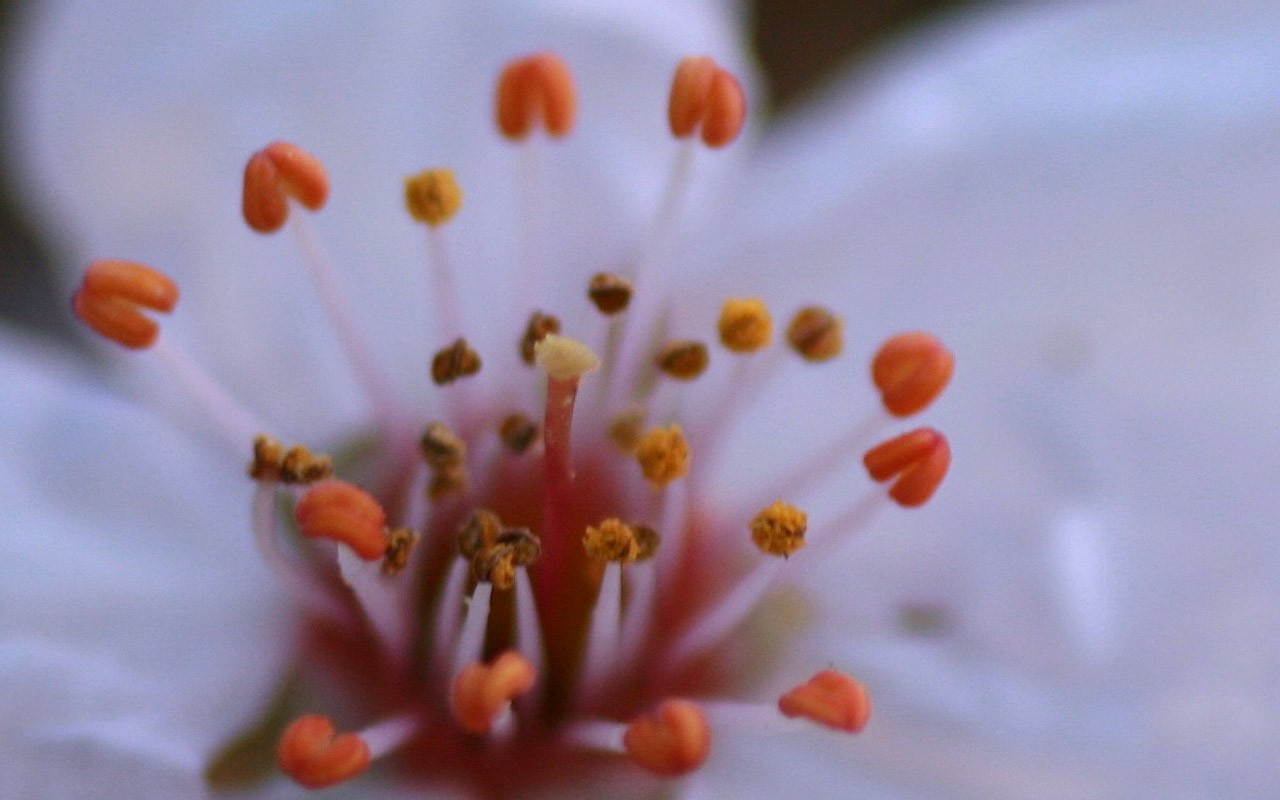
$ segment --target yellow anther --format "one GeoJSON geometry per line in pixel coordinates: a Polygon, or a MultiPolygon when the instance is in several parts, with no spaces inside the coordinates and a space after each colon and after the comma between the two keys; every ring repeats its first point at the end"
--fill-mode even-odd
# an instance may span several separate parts
{"type": "Polygon", "coordinates": [[[656,487],[662,488],[674,480],[687,475],[691,455],[689,446],[679,425],[673,423],[664,428],[653,427],[642,436],[635,449],[635,455],[645,478],[656,487]]]}
{"type": "Polygon", "coordinates": [[[721,342],[729,350],[740,353],[754,352],[768,345],[772,336],[772,321],[765,303],[760,298],[739,298],[725,300],[718,324],[718,330],[721,342]]]}
{"type": "Polygon", "coordinates": [[[599,359],[588,346],[570,337],[548,334],[535,345],[535,362],[552,380],[570,380],[599,367],[599,359]]]}
{"type": "Polygon", "coordinates": [[[403,571],[408,564],[409,558],[413,549],[416,545],[419,537],[417,533],[408,528],[398,528],[388,531],[388,544],[384,554],[381,569],[382,575],[393,576],[403,571]]]}
{"type": "Polygon", "coordinates": [[[839,355],[843,347],[842,324],[838,318],[825,308],[814,306],[808,306],[797,312],[788,326],[786,336],[791,347],[805,359],[812,362],[820,362],[829,360],[839,355]]]}
{"type": "Polygon", "coordinates": [[[280,479],[280,468],[284,458],[285,448],[283,444],[276,439],[264,434],[260,434],[255,437],[253,444],[253,458],[248,467],[248,475],[255,480],[264,481],[276,481],[280,479]]]}
{"type": "Polygon", "coordinates": [[[462,203],[462,192],[451,170],[441,168],[426,170],[405,179],[405,202],[407,210],[415,220],[433,227],[438,226],[450,220],[460,210],[462,203]]]}
{"type": "Polygon", "coordinates": [[[248,475],[258,481],[275,481],[297,485],[306,485],[333,477],[332,457],[324,454],[314,454],[304,445],[297,445],[287,448],[276,439],[263,433],[254,438],[254,454],[248,468],[248,475]]]}
{"type": "Polygon", "coordinates": [[[583,537],[583,543],[588,555],[594,559],[619,562],[627,565],[639,559],[641,549],[633,528],[616,518],[607,518],[595,526],[588,526],[583,537]]]}
{"type": "Polygon", "coordinates": [[[607,315],[613,315],[619,313],[627,308],[634,290],[633,284],[629,281],[612,273],[598,273],[591,279],[588,289],[588,297],[601,313],[607,315]]]}
{"type": "Polygon", "coordinates": [[[666,344],[656,357],[655,363],[665,375],[683,381],[690,381],[701,375],[707,368],[709,361],[708,348],[701,342],[690,340],[678,340],[666,344]]]}
{"type": "Polygon", "coordinates": [[[750,523],[752,540],[761,551],[767,554],[787,557],[802,548],[805,543],[804,537],[807,527],[807,514],[798,508],[779,500],[759,512],[750,523]]]}

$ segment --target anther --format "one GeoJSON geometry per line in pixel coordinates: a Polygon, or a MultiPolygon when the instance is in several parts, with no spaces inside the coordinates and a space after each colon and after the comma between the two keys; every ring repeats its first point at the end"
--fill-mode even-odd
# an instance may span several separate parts
{"type": "Polygon", "coordinates": [[[288,198],[292,198],[310,210],[316,211],[322,208],[327,200],[329,189],[327,174],[321,162],[309,153],[290,143],[278,141],[250,156],[245,168],[242,201],[242,214],[250,228],[260,233],[272,233],[280,229],[286,221],[289,213],[288,198]]]}
{"type": "Polygon", "coordinates": [[[952,375],[955,357],[936,337],[924,332],[909,332],[892,337],[883,344],[872,361],[872,375],[874,383],[881,393],[884,406],[893,416],[906,417],[923,410],[944,390],[952,375]]]}
{"type": "Polygon", "coordinates": [[[419,441],[420,450],[426,463],[433,469],[439,470],[461,466],[465,460],[467,450],[465,442],[455,434],[442,422],[432,422],[426,428],[419,441]]]}
{"type": "Polygon", "coordinates": [[[102,336],[131,349],[145,349],[154,344],[159,334],[158,324],[140,312],[140,308],[166,313],[173,310],[179,298],[178,286],[167,276],[140,263],[120,260],[99,260],[90,264],[72,300],[73,311],[80,320],[102,336]]]}
{"type": "Polygon", "coordinates": [[[274,438],[264,434],[260,434],[254,437],[253,448],[253,458],[248,467],[247,472],[249,476],[255,480],[272,482],[280,479],[280,468],[284,459],[285,449],[284,445],[274,438]]]}
{"type": "Polygon", "coordinates": [[[661,542],[661,536],[655,529],[646,525],[641,524],[631,526],[632,534],[638,549],[636,556],[636,561],[644,561],[652,558],[656,555],[661,542]]]}
{"type": "Polygon", "coordinates": [[[330,480],[316,484],[303,495],[296,506],[295,514],[301,533],[309,538],[322,538],[345,544],[364,560],[371,561],[383,557],[388,544],[385,528],[385,512],[372,496],[352,484],[337,480],[330,480]]]}
{"type": "Polygon", "coordinates": [[[609,440],[621,450],[626,453],[633,453],[641,440],[647,415],[644,409],[639,407],[632,407],[618,414],[611,419],[608,431],[609,440]]]}
{"type": "Polygon", "coordinates": [[[791,347],[805,359],[811,362],[821,362],[829,360],[839,355],[843,346],[842,324],[839,318],[826,309],[818,306],[808,306],[799,310],[788,325],[786,336],[791,347]]]}
{"type": "Polygon", "coordinates": [[[508,590],[513,589],[517,567],[526,567],[536,562],[541,554],[541,541],[528,528],[502,528],[491,543],[481,547],[472,558],[472,575],[477,582],[490,582],[497,590],[508,590]]]}
{"type": "Polygon", "coordinates": [[[531,689],[537,680],[537,671],[529,661],[512,649],[500,654],[491,664],[473,663],[461,670],[454,681],[450,697],[450,707],[455,721],[466,731],[475,734],[486,734],[515,699],[531,689]]]}
{"type": "Polygon", "coordinates": [[[431,227],[436,227],[452,219],[461,208],[463,198],[461,190],[452,171],[443,168],[425,170],[405,179],[404,192],[406,209],[415,220],[431,227]]]}
{"type": "Polygon", "coordinates": [[[483,550],[494,546],[503,528],[500,518],[492,512],[485,509],[475,509],[459,527],[457,539],[459,555],[470,560],[483,550]]]}
{"type": "Polygon", "coordinates": [[[549,136],[561,138],[570,132],[575,121],[577,106],[576,90],[571,73],[566,63],[555,53],[543,52],[509,62],[498,78],[495,101],[495,119],[500,132],[508,139],[521,140],[527,137],[539,121],[549,136]]]}
{"type": "Polygon", "coordinates": [[[538,342],[550,334],[560,334],[561,326],[559,319],[554,316],[545,314],[539,311],[534,311],[531,315],[520,343],[520,354],[523,361],[531,367],[535,362],[535,348],[538,342]]]}
{"type": "Polygon", "coordinates": [[[661,777],[676,777],[688,774],[703,764],[710,753],[711,735],[704,712],[696,703],[680,699],[671,699],[664,702],[653,714],[641,716],[630,723],[623,736],[624,747],[631,760],[641,767],[661,777]]]}
{"type": "Polygon", "coordinates": [[[446,385],[464,377],[476,374],[481,368],[480,356],[472,349],[464,338],[458,338],[452,344],[436,353],[433,358],[431,368],[432,379],[438,385],[446,385]]]}
{"type": "Polygon", "coordinates": [[[637,539],[633,528],[616,518],[608,518],[596,525],[587,527],[583,537],[583,543],[587,553],[591,558],[606,561],[615,561],[626,564],[636,561],[641,554],[641,546],[637,539]]]}
{"type": "Polygon", "coordinates": [[[551,379],[563,381],[574,379],[588,372],[594,371],[599,365],[599,358],[584,344],[569,337],[549,333],[535,344],[535,362],[551,379]]]}
{"type": "Polygon", "coordinates": [[[536,562],[541,556],[541,540],[527,528],[521,527],[512,527],[501,530],[496,539],[496,546],[510,548],[514,564],[518,567],[526,567],[536,562]]]}
{"type": "Polygon", "coordinates": [[[511,453],[519,455],[527,451],[539,437],[541,431],[539,424],[525,414],[519,412],[515,412],[506,416],[499,425],[499,436],[504,445],[511,453]]]}
{"type": "Polygon", "coordinates": [[[388,543],[383,555],[381,573],[386,576],[394,576],[403,571],[408,564],[409,558],[420,537],[416,532],[408,528],[396,528],[388,531],[388,543]]]}
{"type": "Polygon", "coordinates": [[[799,508],[779,500],[759,512],[750,523],[752,540],[763,553],[788,557],[803,547],[805,543],[804,535],[807,529],[807,514],[799,508]]]}
{"type": "Polygon", "coordinates": [[[363,773],[370,763],[370,752],[366,743],[359,735],[352,733],[337,735],[334,725],[327,717],[320,715],[307,715],[294,720],[285,730],[277,747],[277,762],[283,771],[304,787],[318,789],[336,785],[363,773]]]}
{"type": "Polygon", "coordinates": [[[670,127],[676,138],[687,138],[700,129],[702,141],[712,148],[722,147],[735,140],[741,131],[746,119],[746,99],[740,84],[732,74],[720,67],[709,56],[690,56],[683,59],[677,67],[672,81],[668,112],[670,127]]]}
{"type": "Polygon", "coordinates": [[[897,475],[896,480],[889,489],[889,496],[902,506],[917,507],[926,503],[944,479],[950,463],[950,448],[944,435],[930,428],[921,428],[886,441],[867,451],[863,460],[870,476],[877,482],[884,482],[897,475]]]}
{"type": "Polygon", "coordinates": [[[631,282],[621,277],[611,273],[598,273],[592,277],[588,287],[588,296],[591,301],[602,314],[609,316],[617,314],[626,309],[631,299],[634,288],[631,282]]]}
{"type": "Polygon", "coordinates": [[[297,485],[307,485],[333,477],[334,472],[332,458],[326,454],[316,454],[304,445],[298,444],[287,449],[280,463],[279,474],[282,483],[297,485]]]}
{"type": "Polygon", "coordinates": [[[689,381],[699,377],[706,369],[709,362],[708,349],[704,343],[692,340],[678,340],[666,344],[655,359],[656,366],[665,374],[678,380],[689,381]]]}
{"type": "Polygon", "coordinates": [[[428,481],[426,492],[428,499],[434,502],[450,495],[462,493],[468,487],[468,478],[466,470],[461,467],[449,467],[432,471],[428,481]]]}
{"type": "Polygon", "coordinates": [[[754,352],[768,345],[772,336],[772,319],[763,301],[757,298],[727,299],[722,307],[722,311],[718,323],[718,330],[721,342],[729,350],[739,353],[754,352]]]}
{"type": "Polygon", "coordinates": [[[857,733],[865,727],[871,712],[870,698],[864,686],[853,678],[833,670],[824,670],[816,674],[806,683],[796,686],[779,698],[778,707],[782,714],[788,718],[803,717],[826,727],[851,733],[857,733]]]}
{"type": "Polygon", "coordinates": [[[671,482],[687,474],[691,455],[689,446],[679,425],[671,422],[666,428],[652,428],[641,437],[635,449],[635,456],[641,467],[645,479],[658,488],[662,488],[671,482]]]}

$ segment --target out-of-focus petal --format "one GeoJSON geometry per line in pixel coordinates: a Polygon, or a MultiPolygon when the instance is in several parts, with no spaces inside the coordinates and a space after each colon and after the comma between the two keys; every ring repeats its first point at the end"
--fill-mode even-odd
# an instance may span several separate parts
{"type": "Polygon", "coordinates": [[[0,551],[5,580],[0,581],[0,670],[6,689],[0,696],[0,791],[15,797],[156,797],[160,787],[192,797],[208,757],[260,709],[279,678],[290,637],[286,609],[265,573],[253,560],[243,517],[248,481],[237,478],[240,469],[144,412],[96,388],[60,355],[8,334],[0,338],[0,370],[4,383],[0,411],[0,505],[5,509],[0,551]]]}
{"type": "Polygon", "coordinates": [[[159,2],[134,4],[127,13],[86,2],[43,4],[30,10],[14,85],[16,130],[29,196],[54,230],[67,233],[66,271],[91,257],[109,255],[141,260],[173,274],[187,290],[169,329],[273,419],[297,410],[297,396],[324,396],[327,403],[311,412],[318,424],[350,416],[358,400],[287,236],[265,239],[249,232],[239,218],[240,173],[249,154],[275,138],[291,139],[315,153],[329,167],[333,199],[316,221],[375,344],[407,386],[422,385],[427,299],[419,267],[425,255],[421,234],[402,209],[401,180],[422,167],[445,164],[456,170],[467,200],[448,233],[463,279],[464,319],[477,320],[491,305],[493,286],[516,260],[519,153],[498,137],[491,121],[493,82],[505,59],[542,48],[560,51],[578,76],[581,112],[576,136],[544,149],[544,213],[554,274],[573,276],[615,266],[631,247],[649,219],[673,153],[665,121],[666,85],[677,58],[692,50],[709,52],[740,72],[746,69],[730,7],[724,3],[600,3],[553,1],[351,5],[295,2],[236,2],[202,9],[159,2]]]}

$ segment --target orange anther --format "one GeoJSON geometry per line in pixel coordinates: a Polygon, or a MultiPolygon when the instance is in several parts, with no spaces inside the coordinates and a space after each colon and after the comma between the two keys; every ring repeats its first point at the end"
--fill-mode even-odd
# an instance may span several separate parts
{"type": "Polygon", "coordinates": [[[672,132],[677,138],[687,138],[701,127],[701,137],[704,143],[713,148],[723,147],[735,140],[743,128],[746,117],[746,102],[745,95],[737,79],[707,56],[690,56],[683,59],[677,67],[673,77],[668,110],[669,121],[672,132]]]}
{"type": "Polygon", "coordinates": [[[286,221],[289,209],[287,199],[291,197],[312,211],[321,209],[327,200],[329,186],[326,172],[320,160],[289,142],[276,141],[251,156],[245,167],[242,203],[243,216],[250,227],[260,233],[276,232],[286,221]]]}
{"type": "Polygon", "coordinates": [[[832,670],[825,670],[816,674],[806,683],[795,687],[779,698],[778,707],[782,714],[789,718],[800,716],[827,727],[852,733],[860,732],[867,723],[871,710],[870,698],[864,686],[853,678],[832,670]]]}
{"type": "Polygon", "coordinates": [[[159,325],[138,311],[139,307],[167,313],[175,307],[179,297],[178,287],[168,276],[137,262],[117,260],[100,260],[89,264],[80,287],[72,297],[73,312],[86,324],[101,335],[129,348],[140,349],[150,347],[159,335],[159,325]]]}
{"type": "Polygon", "coordinates": [[[623,742],[626,752],[637,765],[659,776],[675,777],[687,774],[698,768],[706,759],[710,752],[711,734],[705,715],[699,706],[687,700],[669,698],[652,714],[639,717],[632,721],[624,733],[623,742]]]}
{"type": "Polygon", "coordinates": [[[863,460],[868,473],[877,483],[898,476],[889,491],[890,497],[902,506],[913,507],[923,505],[934,493],[946,475],[951,459],[950,449],[946,437],[932,428],[920,428],[886,441],[867,451],[863,460]]]}
{"type": "Polygon", "coordinates": [[[328,539],[345,544],[364,560],[370,561],[382,558],[388,545],[385,513],[376,499],[355,485],[337,480],[328,480],[316,484],[304,494],[297,504],[295,514],[301,533],[307,537],[328,539]]]}
{"type": "Polygon", "coordinates": [[[543,52],[509,62],[498,77],[495,101],[495,117],[500,132],[509,139],[518,140],[526,138],[540,118],[543,127],[550,136],[560,138],[569,133],[575,121],[577,106],[576,89],[571,72],[564,60],[554,53],[543,52]]]}
{"type": "Polygon", "coordinates": [[[921,332],[910,332],[891,337],[881,347],[872,361],[872,375],[874,383],[881,393],[884,406],[893,416],[906,417],[923,410],[943,391],[952,376],[955,358],[938,339],[930,334],[921,332]]]}
{"type": "Polygon", "coordinates": [[[337,735],[333,724],[327,717],[320,715],[306,715],[295,720],[284,731],[277,748],[277,762],[283,771],[304,787],[315,789],[324,788],[341,783],[364,772],[371,760],[367,744],[359,735],[352,733],[337,735]]]}
{"type": "Polygon", "coordinates": [[[451,708],[455,721],[466,731],[477,734],[487,733],[497,719],[513,700],[531,689],[538,675],[530,662],[514,650],[508,650],[499,655],[491,664],[473,663],[464,668],[455,679],[450,699],[451,708]]]}

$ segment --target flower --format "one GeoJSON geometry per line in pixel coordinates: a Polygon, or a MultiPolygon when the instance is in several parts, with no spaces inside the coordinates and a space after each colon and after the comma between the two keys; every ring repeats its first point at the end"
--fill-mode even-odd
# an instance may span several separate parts
{"type": "MultiPolygon", "coordinates": [[[[841,792],[1057,797],[1254,793],[1273,783],[1275,723],[1256,710],[1274,706],[1267,644],[1276,606],[1265,498],[1269,471],[1239,466],[1267,463],[1274,426],[1239,424],[1275,386],[1245,366],[1274,361],[1272,240],[1261,215],[1275,174],[1257,132],[1270,125],[1275,21],[1267,8],[1204,12],[1193,5],[1016,11],[949,28],[884,65],[883,76],[768,134],[732,227],[736,231],[689,253],[689,263],[734,264],[750,284],[753,264],[813,264],[797,281],[824,281],[824,296],[857,295],[863,329],[903,330],[927,315],[963,356],[965,369],[939,419],[981,471],[957,472],[926,537],[900,522],[855,552],[861,584],[841,558],[814,585],[848,587],[838,598],[818,591],[814,629],[798,645],[848,643],[844,658],[877,690],[878,719],[854,750],[820,738],[788,751],[788,785],[809,779],[809,766],[841,762],[841,792]],[[1203,326],[1205,299],[1231,310],[1203,326]],[[1175,365],[1163,353],[1180,342],[1175,365]]],[[[223,546],[241,525],[218,500],[235,494],[210,468],[178,487],[181,509],[117,507],[135,482],[166,486],[164,465],[218,463],[195,444],[41,366],[25,345],[5,357],[24,402],[14,403],[9,492],[19,528],[57,529],[66,548],[51,555],[23,537],[5,537],[19,571],[3,656],[33,707],[4,715],[38,721],[13,750],[67,783],[111,770],[167,797],[227,729],[218,721],[244,716],[270,683],[263,664],[281,620],[234,614],[236,607],[272,609],[267,580],[223,546]],[[197,629],[218,671],[158,669],[154,657],[193,617],[155,613],[186,601],[211,620],[197,629]],[[206,538],[177,542],[173,560],[134,540],[125,551],[102,541],[105,508],[129,523],[104,531],[181,530],[192,511],[208,522],[206,538]],[[58,587],[105,580],[112,608],[80,608],[61,590],[57,614],[29,612],[52,574],[58,587]],[[172,630],[138,631],[122,643],[99,614],[124,615],[136,606],[139,617],[172,630]],[[104,462],[142,464],[141,447],[167,453],[153,473],[76,472],[104,462]],[[182,571],[211,560],[228,568],[217,591],[188,581],[182,571]],[[86,458],[36,445],[55,421],[86,458]],[[138,571],[158,559],[182,578],[141,584],[138,571]],[[108,438],[84,420],[105,418],[137,435],[108,438]],[[71,751],[91,769],[78,774],[63,763],[71,751]],[[227,672],[246,651],[265,658],[227,672]]],[[[222,193],[192,183],[205,167],[175,159],[171,139],[214,163],[207,141],[251,139],[250,148],[291,130],[227,136],[217,125],[253,127],[286,106],[239,94],[172,139],[129,114],[93,125],[41,127],[41,181],[93,255],[117,253],[128,236],[147,238],[131,255],[156,264],[262,263],[239,256],[222,193]],[[128,169],[85,191],[97,164],[134,163],[128,145],[148,154],[146,182],[128,169]],[[87,150],[69,146],[59,131],[93,130],[87,150]],[[188,204],[144,200],[176,196],[177,187],[195,188],[188,204]],[[104,209],[105,187],[124,200],[104,209]]],[[[228,331],[202,362],[259,399],[265,412],[288,410],[295,383],[262,380],[289,373],[302,359],[263,363],[262,341],[302,344],[266,322],[292,316],[270,270],[252,275],[253,292],[222,287],[247,278],[241,270],[209,271],[199,280],[218,299],[174,327],[228,331]]],[[[596,198],[632,199],[654,193],[634,140],[620,134],[599,158],[619,184],[596,198]]],[[[326,387],[331,418],[310,423],[337,428],[359,401],[349,384],[326,387]]],[[[344,218],[378,230],[393,214],[369,197],[344,218]]],[[[103,59],[85,76],[86,97],[107,96],[121,110],[103,59]]],[[[361,122],[378,153],[393,157],[403,132],[361,122]]],[[[565,253],[597,252],[577,245],[604,228],[592,217],[566,230],[565,253]]],[[[357,100],[393,112],[417,100],[389,89],[357,100]]],[[[425,48],[411,18],[401,28],[406,49],[425,59],[448,48],[425,48]]],[[[245,24],[238,38],[279,53],[280,42],[245,24]]],[[[756,778],[750,769],[717,773],[721,793],[756,778]]],[[[220,102],[180,80],[179,103],[220,102]]],[[[46,48],[45,59],[76,64],[85,53],[46,48]]],[[[423,96],[477,95],[476,86],[448,85],[423,96]]],[[[718,758],[731,760],[751,743],[727,741],[718,758]]],[[[374,338],[395,341],[394,313],[374,338]]],[[[341,374],[330,356],[318,378],[341,374]]],[[[631,22],[660,27],[658,13],[631,22]]],[[[830,766],[816,787],[830,792],[830,766]]]]}

